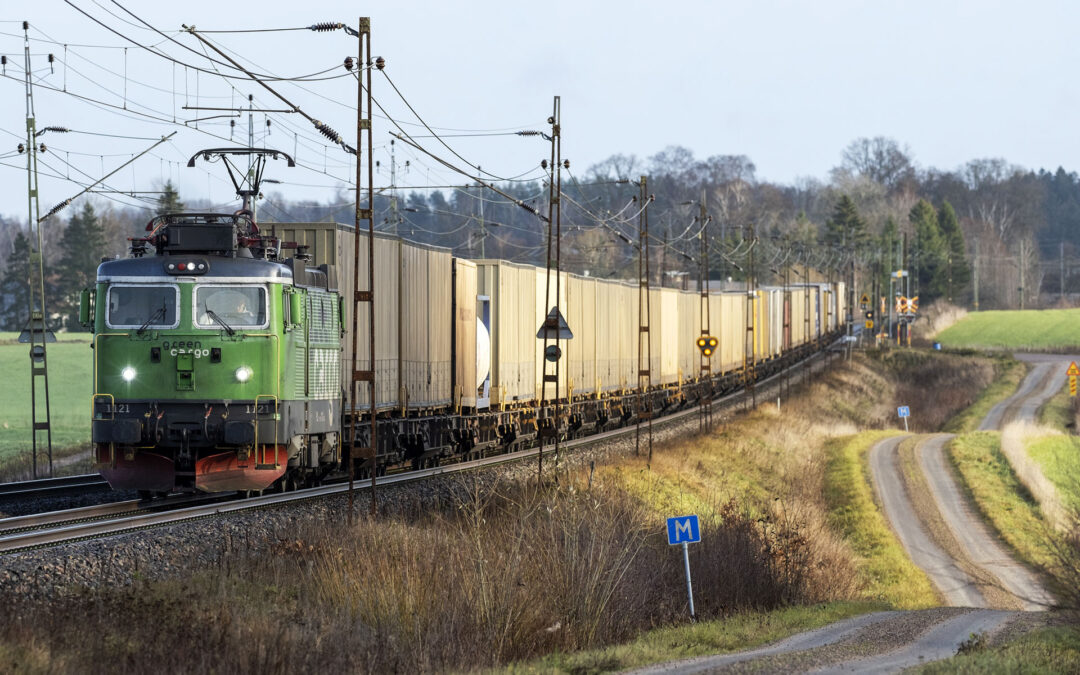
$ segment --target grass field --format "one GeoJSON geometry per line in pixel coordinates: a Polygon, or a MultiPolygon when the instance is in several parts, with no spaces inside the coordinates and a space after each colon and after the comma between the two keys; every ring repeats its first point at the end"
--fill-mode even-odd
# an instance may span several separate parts
{"type": "Polygon", "coordinates": [[[1055,627],[1035,631],[1018,639],[993,648],[976,646],[950,659],[926,665],[911,671],[922,674],[944,675],[954,673],[1057,673],[1080,672],[1080,634],[1075,627],[1055,627]]]}
{"type": "Polygon", "coordinates": [[[936,339],[948,348],[1001,349],[1065,352],[1080,348],[1080,309],[1065,309],[1061,310],[991,311],[971,313],[938,335],[936,339]]]}
{"type": "Polygon", "coordinates": [[[1080,438],[1062,434],[1049,434],[1031,439],[1027,444],[1027,452],[1039,465],[1044,475],[1056,486],[1064,505],[1080,513],[1080,438]]]}
{"type": "MultiPolygon", "coordinates": [[[[90,336],[86,334],[59,334],[57,343],[48,345],[49,397],[54,459],[86,446],[90,441],[89,401],[92,391],[92,352],[89,346],[90,336]]],[[[0,474],[5,474],[13,467],[28,464],[31,451],[31,388],[28,346],[17,342],[17,333],[0,332],[0,372],[4,373],[5,384],[0,389],[0,474]]],[[[45,401],[42,393],[38,392],[39,405],[45,401]]],[[[46,437],[39,432],[39,441],[46,437]]]]}
{"type": "Polygon", "coordinates": [[[951,461],[961,476],[963,484],[984,517],[1000,533],[1002,537],[1025,561],[1036,566],[1047,566],[1053,562],[1046,539],[1049,528],[1036,501],[1025,487],[1020,483],[1000,448],[1001,436],[998,432],[982,431],[959,435],[949,443],[948,450],[951,461]]]}

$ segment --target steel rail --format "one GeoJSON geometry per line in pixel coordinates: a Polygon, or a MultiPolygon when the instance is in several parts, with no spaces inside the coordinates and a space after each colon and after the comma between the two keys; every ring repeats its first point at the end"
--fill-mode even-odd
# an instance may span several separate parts
{"type": "MultiPolygon", "coordinates": [[[[269,508],[349,493],[348,482],[288,492],[222,502],[219,495],[215,503],[152,513],[118,513],[120,517],[105,519],[108,515],[100,512],[92,521],[85,518],[77,520],[61,517],[79,509],[40,515],[55,517],[54,526],[4,534],[0,531],[0,555],[78,541],[116,535],[178,523],[199,520],[242,511],[269,508]]],[[[375,481],[377,487],[397,485],[535,458],[536,449],[530,447],[509,453],[377,477],[375,481]]],[[[635,433],[635,426],[629,425],[572,440],[563,445],[566,450],[578,449],[635,433]]],[[[656,419],[656,424],[665,426],[700,412],[695,405],[656,419]]],[[[750,392],[743,388],[714,399],[720,404],[734,407],[750,392]]],[[[804,365],[800,360],[762,380],[760,384],[767,385],[778,379],[785,370],[804,365]]],[[[826,356],[822,350],[808,356],[804,361],[811,362],[826,356]]],[[[371,489],[366,486],[357,489],[371,489]]]]}
{"type": "Polygon", "coordinates": [[[98,474],[81,474],[81,475],[4,483],[0,483],[0,501],[9,501],[17,499],[53,496],[72,493],[104,491],[110,489],[106,481],[98,474]]]}

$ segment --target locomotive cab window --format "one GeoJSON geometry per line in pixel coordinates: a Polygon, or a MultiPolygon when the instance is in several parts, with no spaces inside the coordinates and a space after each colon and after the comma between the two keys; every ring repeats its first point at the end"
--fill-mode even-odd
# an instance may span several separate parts
{"type": "Polygon", "coordinates": [[[106,324],[109,328],[176,328],[179,322],[177,311],[179,288],[174,285],[113,285],[108,288],[106,324]]]}
{"type": "Polygon", "coordinates": [[[216,329],[241,327],[246,328],[264,328],[268,325],[267,314],[266,289],[260,286],[210,286],[198,285],[195,294],[195,325],[199,328],[216,329]]]}

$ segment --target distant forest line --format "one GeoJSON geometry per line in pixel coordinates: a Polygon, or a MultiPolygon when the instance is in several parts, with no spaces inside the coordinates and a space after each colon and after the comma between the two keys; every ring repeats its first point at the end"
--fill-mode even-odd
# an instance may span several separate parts
{"type": "MultiPolygon", "coordinates": [[[[700,272],[700,216],[702,199],[710,219],[708,230],[710,279],[744,280],[749,236],[753,233],[756,282],[779,285],[788,269],[801,266],[805,275],[849,274],[854,259],[861,284],[873,274],[908,267],[922,304],[939,297],[972,308],[977,277],[980,309],[1071,305],[1080,292],[1080,176],[1063,168],[1028,170],[999,158],[975,159],[952,171],[918,167],[909,151],[891,138],[859,138],[844,149],[842,159],[825,180],[804,179],[788,185],[758,179],[752,159],[741,155],[718,155],[699,160],[689,148],[673,146],[647,158],[617,154],[578,173],[576,168],[562,171],[562,269],[607,278],[635,279],[638,270],[639,178],[647,179],[650,268],[653,283],[671,286],[696,285],[700,272]]],[[[494,181],[513,201],[479,185],[431,191],[384,191],[375,198],[376,228],[411,240],[450,248],[458,256],[495,258],[545,265],[547,224],[515,200],[546,216],[549,192],[543,182],[494,181]]],[[[78,202],[43,225],[48,307],[56,322],[69,323],[80,288],[91,283],[102,256],[126,255],[128,237],[140,236],[153,211],[126,207],[96,196],[78,202]]],[[[25,285],[30,248],[25,220],[0,217],[0,330],[18,330],[25,321],[25,285]]],[[[295,201],[275,191],[257,203],[260,221],[353,223],[352,194],[344,189],[328,202],[295,201]]],[[[168,183],[155,208],[163,210],[182,208],[187,200],[168,183]]],[[[188,201],[190,208],[206,208],[196,200],[188,201]]]]}

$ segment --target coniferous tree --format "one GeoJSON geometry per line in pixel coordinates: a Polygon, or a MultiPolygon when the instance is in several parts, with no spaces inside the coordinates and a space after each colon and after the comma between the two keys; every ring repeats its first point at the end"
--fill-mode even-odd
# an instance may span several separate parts
{"type": "Polygon", "coordinates": [[[966,260],[966,248],[962,230],[959,225],[955,211],[950,203],[946,199],[938,213],[938,221],[943,243],[944,253],[946,257],[946,283],[945,294],[950,302],[954,301],[960,290],[966,287],[970,279],[970,269],[966,260]]]}
{"type": "Polygon", "coordinates": [[[79,291],[93,284],[96,276],[96,270],[106,246],[104,229],[92,205],[88,202],[84,202],[82,209],[72,216],[61,240],[62,257],[58,265],[59,277],[56,292],[56,311],[67,317],[66,324],[69,330],[79,330],[78,315],[79,291]]]}
{"type": "Polygon", "coordinates": [[[861,217],[853,200],[847,195],[842,195],[837,203],[832,216],[826,223],[825,239],[827,243],[839,246],[848,251],[853,251],[865,245],[868,240],[867,225],[861,217]]]}
{"type": "Polygon", "coordinates": [[[179,197],[178,192],[170,181],[167,180],[163,188],[163,193],[158,197],[157,204],[157,214],[180,212],[184,210],[185,206],[179,197]]]}
{"type": "Polygon", "coordinates": [[[22,330],[28,319],[30,260],[31,249],[30,240],[21,230],[15,237],[11,252],[7,257],[5,270],[0,282],[0,327],[6,331],[22,330]]]}
{"type": "Polygon", "coordinates": [[[931,298],[945,295],[947,284],[945,270],[945,244],[941,234],[936,211],[930,203],[922,199],[910,210],[909,219],[914,229],[915,239],[912,254],[912,266],[919,294],[924,303],[931,298]]]}

